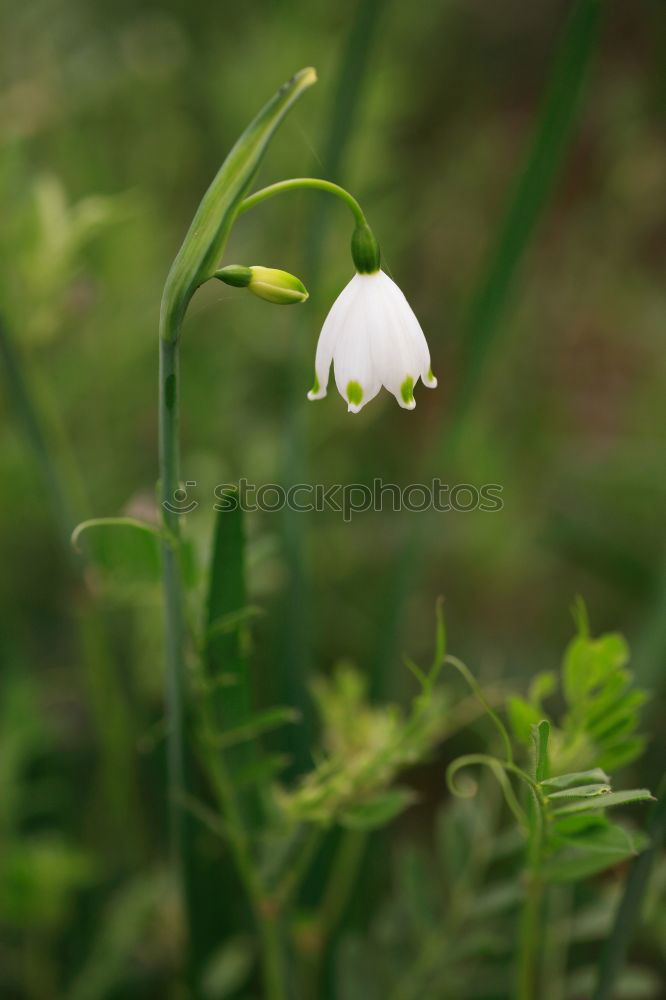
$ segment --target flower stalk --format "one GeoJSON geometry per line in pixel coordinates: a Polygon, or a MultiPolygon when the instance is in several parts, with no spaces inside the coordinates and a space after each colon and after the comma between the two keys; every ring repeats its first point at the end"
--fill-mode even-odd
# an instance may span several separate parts
{"type": "MultiPolygon", "coordinates": [[[[186,633],[179,515],[173,508],[173,499],[180,482],[179,425],[179,346],[182,325],[189,302],[198,287],[212,277],[242,199],[250,185],[272,135],[295,100],[317,80],[315,71],[309,68],[299,72],[281,88],[252,121],[225,160],[199,206],[189,230],[169,272],[162,297],[159,331],[159,494],[162,518],[162,551],[164,606],[165,692],[167,726],[168,803],[171,847],[183,917],[188,958],[187,975],[194,996],[199,990],[200,969],[193,963],[194,893],[196,864],[191,835],[191,822],[186,803],[192,798],[187,758],[189,706],[186,664],[186,633]]],[[[275,981],[279,965],[271,939],[266,962],[267,996],[280,1000],[284,993],[275,981]]]]}

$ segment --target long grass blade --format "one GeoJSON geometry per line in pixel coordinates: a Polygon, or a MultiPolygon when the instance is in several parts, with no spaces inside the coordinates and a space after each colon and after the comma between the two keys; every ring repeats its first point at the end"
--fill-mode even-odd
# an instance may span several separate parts
{"type": "MultiPolygon", "coordinates": [[[[129,857],[135,854],[142,835],[142,818],[136,782],[134,754],[134,724],[113,657],[106,623],[85,592],[85,599],[78,602],[72,619],[79,648],[87,693],[100,748],[100,772],[103,810],[108,817],[111,834],[109,846],[116,854],[120,844],[129,857]],[[129,816],[134,818],[133,826],[126,823],[129,816]]],[[[70,543],[71,532],[83,513],[80,489],[75,488],[81,480],[80,470],[73,466],[73,458],[59,413],[52,413],[45,405],[29,363],[16,343],[4,318],[0,315],[0,359],[8,393],[16,419],[28,446],[27,452],[42,478],[46,500],[51,509],[61,546],[73,574],[82,576],[86,561],[76,555],[70,543]]]]}
{"type": "Polygon", "coordinates": [[[241,616],[246,606],[246,593],[244,569],[244,537],[243,514],[230,490],[228,501],[219,505],[225,508],[217,512],[214,533],[209,578],[205,628],[207,636],[205,648],[205,663],[206,681],[213,682],[209,696],[215,703],[216,720],[221,730],[234,729],[248,720],[251,709],[249,672],[245,623],[240,617],[237,627],[229,629],[215,628],[216,624],[233,616],[241,616]]]}

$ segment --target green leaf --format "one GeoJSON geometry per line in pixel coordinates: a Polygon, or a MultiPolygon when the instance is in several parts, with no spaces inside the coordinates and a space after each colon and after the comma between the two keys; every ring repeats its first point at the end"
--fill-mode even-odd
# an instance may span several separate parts
{"type": "Polygon", "coordinates": [[[609,824],[601,828],[593,829],[576,837],[562,838],[562,846],[558,852],[546,862],[543,868],[544,877],[550,881],[574,881],[588,877],[616,864],[637,853],[645,847],[647,840],[642,834],[631,834],[622,827],[614,824],[609,824]]]}
{"type": "Polygon", "coordinates": [[[576,836],[590,830],[606,828],[611,824],[602,811],[597,812],[581,813],[576,813],[554,819],[551,830],[552,834],[556,837],[561,836],[565,837],[576,836]]]}
{"type": "Polygon", "coordinates": [[[563,667],[563,680],[565,696],[570,705],[575,707],[578,702],[589,694],[604,680],[627,663],[629,654],[626,642],[620,634],[610,633],[594,640],[581,635],[576,636],[570,643],[565,652],[563,667]]]}
{"type": "Polygon", "coordinates": [[[611,792],[611,787],[608,783],[600,784],[589,783],[584,785],[576,786],[550,793],[548,796],[549,801],[555,801],[568,798],[578,798],[593,797],[611,792]]]}
{"type": "Polygon", "coordinates": [[[567,788],[573,785],[580,785],[590,783],[599,783],[608,784],[611,778],[600,768],[595,768],[587,771],[573,772],[548,778],[540,782],[545,789],[551,788],[560,789],[567,788]]]}
{"type": "Polygon", "coordinates": [[[532,725],[536,726],[541,718],[541,712],[537,708],[520,696],[510,696],[507,701],[507,709],[509,721],[512,729],[517,740],[524,744],[529,744],[532,725]]]}
{"type": "MultiPolygon", "coordinates": [[[[206,678],[214,684],[213,702],[216,723],[222,729],[235,727],[247,721],[251,712],[251,704],[248,653],[248,638],[245,626],[248,616],[246,596],[244,559],[245,549],[243,513],[239,505],[221,503],[216,516],[209,571],[208,595],[206,609],[204,658],[206,678]],[[232,622],[234,627],[226,627],[232,622]]],[[[228,494],[235,496],[235,491],[229,489],[228,494]]]]}
{"type": "Polygon", "coordinates": [[[647,692],[639,689],[628,693],[617,705],[613,711],[607,711],[604,717],[596,721],[588,720],[587,729],[597,742],[606,742],[610,739],[630,735],[636,725],[639,711],[647,699],[647,692]]]}
{"type": "Polygon", "coordinates": [[[85,556],[88,561],[105,576],[120,584],[137,583],[159,583],[161,571],[161,534],[155,526],[127,517],[90,519],[79,524],[72,534],[72,545],[85,556]]]}
{"type": "Polygon", "coordinates": [[[593,726],[607,717],[608,713],[614,710],[624,699],[630,688],[632,677],[631,671],[620,669],[607,679],[603,687],[589,703],[586,714],[589,726],[593,726]]]}
{"type": "Polygon", "coordinates": [[[547,779],[549,770],[548,755],[548,743],[550,732],[550,723],[546,720],[541,720],[536,726],[532,727],[531,733],[533,742],[535,761],[534,765],[535,771],[535,780],[539,782],[547,779]]]}
{"type": "Polygon", "coordinates": [[[414,791],[406,787],[398,786],[381,793],[366,801],[346,808],[340,817],[340,824],[348,828],[362,830],[373,830],[388,824],[417,800],[414,791]]]}
{"type": "Polygon", "coordinates": [[[600,763],[603,767],[614,771],[630,763],[639,757],[643,753],[646,741],[644,737],[638,736],[620,742],[616,745],[606,748],[600,757],[600,763]]]}
{"type": "Polygon", "coordinates": [[[596,797],[593,803],[586,799],[574,803],[555,810],[554,816],[561,816],[590,810],[594,808],[607,809],[634,802],[654,800],[648,789],[634,789],[603,794],[596,797]]]}
{"type": "Polygon", "coordinates": [[[238,207],[250,187],[272,135],[296,99],[316,81],[316,73],[311,67],[298,72],[277,91],[246,129],[227,156],[201,202],[166,281],[162,302],[160,320],[160,334],[167,340],[175,339],[189,301],[197,287],[211,276],[217,265],[238,207]]]}
{"type": "Polygon", "coordinates": [[[537,708],[541,708],[541,702],[556,691],[558,682],[556,673],[551,671],[537,673],[530,683],[528,695],[529,701],[537,708]]]}

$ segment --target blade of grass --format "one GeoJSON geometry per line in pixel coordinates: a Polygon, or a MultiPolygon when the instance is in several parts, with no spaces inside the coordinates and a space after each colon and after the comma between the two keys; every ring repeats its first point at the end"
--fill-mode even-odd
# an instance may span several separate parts
{"type": "MultiPolygon", "coordinates": [[[[308,523],[302,514],[287,509],[284,519],[284,547],[289,585],[284,609],[282,634],[279,639],[281,671],[281,685],[276,698],[300,710],[303,723],[288,733],[288,748],[293,760],[293,772],[302,771],[309,762],[312,722],[306,695],[311,654],[312,608],[306,562],[304,534],[308,523]]],[[[330,180],[341,183],[345,158],[363,99],[371,53],[377,33],[380,14],[389,6],[381,0],[360,0],[341,58],[328,116],[330,123],[319,170],[330,180]]],[[[299,402],[289,412],[283,463],[284,479],[288,484],[307,481],[306,443],[309,412],[301,403],[303,386],[311,375],[311,350],[309,338],[294,335],[294,344],[303,343],[303,353],[290,364],[291,388],[290,398],[299,402]]],[[[321,279],[321,255],[328,227],[330,206],[326,199],[317,197],[313,201],[306,225],[304,251],[311,303],[316,301],[321,279]]],[[[311,322],[304,315],[303,324],[311,322]]]]}
{"type": "Polygon", "coordinates": [[[623,894],[620,901],[611,933],[603,945],[599,963],[597,985],[592,1000],[613,1000],[618,980],[624,966],[627,953],[635,933],[640,924],[642,906],[649,884],[655,861],[666,838],[666,777],[661,784],[658,800],[652,808],[648,824],[651,846],[634,860],[630,869],[623,894]]]}
{"type": "MultiPolygon", "coordinates": [[[[425,469],[449,468],[455,457],[468,416],[475,402],[493,352],[504,328],[502,322],[508,306],[516,275],[547,206],[561,164],[573,134],[583,86],[599,31],[601,0],[576,0],[557,49],[534,135],[515,189],[462,324],[463,356],[461,377],[443,433],[427,457],[425,469]]],[[[388,574],[389,590],[382,602],[378,648],[373,667],[373,694],[378,695],[385,689],[395,651],[400,646],[399,638],[405,605],[426,552],[428,518],[423,516],[412,521],[408,538],[399,555],[395,572],[388,574]]]]}
{"type": "Polygon", "coordinates": [[[215,710],[220,729],[232,729],[247,721],[251,707],[246,635],[243,623],[230,630],[214,629],[215,624],[228,616],[241,614],[246,605],[246,592],[244,570],[244,536],[243,515],[233,490],[229,490],[222,505],[225,509],[217,511],[212,548],[205,628],[207,636],[205,648],[205,661],[206,679],[214,683],[211,697],[216,701],[215,710]]]}
{"type": "Polygon", "coordinates": [[[30,383],[27,369],[13,340],[4,318],[0,317],[0,356],[4,369],[6,383],[11,402],[45,486],[58,530],[68,556],[71,551],[69,539],[76,521],[58,469],[52,457],[49,441],[36,399],[36,393],[30,383]]]}
{"type": "MultiPolygon", "coordinates": [[[[135,856],[142,838],[141,811],[135,773],[136,765],[134,758],[135,728],[110,650],[111,644],[103,617],[97,612],[88,592],[85,588],[83,597],[72,616],[88,700],[100,749],[100,770],[103,806],[110,834],[109,847],[116,856],[120,844],[128,858],[135,856]]],[[[28,445],[30,455],[41,476],[65,558],[72,572],[84,583],[85,561],[75,554],[70,543],[71,533],[78,520],[85,516],[83,480],[69,444],[60,412],[56,412],[52,399],[15,343],[4,317],[0,316],[0,355],[10,400],[28,445]]]]}
{"type": "MultiPolygon", "coordinates": [[[[207,723],[211,726],[211,737],[242,727],[251,714],[251,695],[247,649],[246,620],[242,615],[246,605],[244,562],[245,545],[243,515],[233,490],[229,490],[219,496],[220,509],[216,512],[209,569],[208,589],[204,610],[203,633],[205,637],[202,659],[202,695],[207,723]],[[236,618],[236,626],[228,629],[216,628],[217,623],[236,618]]],[[[189,813],[183,820],[183,838],[191,853],[191,869],[188,889],[191,926],[189,957],[191,982],[198,983],[200,973],[224,934],[232,932],[233,917],[225,903],[239,888],[233,873],[210,864],[210,858],[202,859],[195,846],[201,832],[197,817],[189,813]]],[[[233,784],[235,774],[249,762],[253,753],[252,746],[246,744],[227,750],[224,755],[224,772],[233,784]]],[[[195,787],[197,796],[207,805],[208,789],[195,787]]],[[[206,746],[206,758],[221,751],[214,749],[209,740],[206,746]]],[[[196,764],[193,758],[187,764],[196,783],[196,764]]],[[[239,808],[249,803],[245,801],[238,800],[239,808]]]]}
{"type": "MultiPolygon", "coordinates": [[[[666,558],[664,558],[653,587],[653,592],[649,601],[646,618],[636,642],[631,644],[634,650],[633,661],[637,680],[643,685],[649,688],[655,688],[661,683],[664,654],[666,650],[666,558]]],[[[653,703],[655,708],[658,702],[655,698],[653,703]]],[[[653,707],[647,710],[653,712],[653,707]]]]}

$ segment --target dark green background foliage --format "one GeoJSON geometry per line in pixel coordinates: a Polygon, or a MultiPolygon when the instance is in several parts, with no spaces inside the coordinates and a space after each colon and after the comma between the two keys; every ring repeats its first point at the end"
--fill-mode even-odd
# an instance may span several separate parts
{"type": "MultiPolygon", "coordinates": [[[[320,83],[299,102],[273,140],[257,183],[313,173],[340,182],[358,197],[381,245],[384,265],[404,290],[428,337],[439,390],[416,389],[417,410],[406,414],[386,392],[354,417],[332,387],[325,402],[306,402],[317,335],[330,304],[351,275],[349,213],[317,193],[292,193],[254,210],[235,227],[223,262],[275,266],[298,274],[312,294],[305,305],[283,310],[213,281],[195,296],[182,336],[183,478],[197,482],[187,533],[200,548],[211,530],[217,483],[393,483],[500,484],[504,505],[500,512],[358,512],[349,524],[337,513],[255,513],[246,520],[247,602],[262,609],[249,628],[255,707],[296,706],[303,721],[267,738],[295,776],[308,764],[317,721],[307,689],[344,657],[366,674],[371,695],[407,703],[415,688],[401,657],[431,658],[434,598],[445,596],[448,644],[489,687],[525,692],[535,673],[557,669],[573,628],[568,608],[583,593],[595,634],[618,630],[628,638],[636,680],[652,693],[642,715],[647,751],[616,783],[657,788],[663,765],[663,666],[666,647],[665,450],[666,423],[664,141],[666,18],[657,0],[610,2],[598,25],[582,23],[565,61],[554,62],[572,5],[562,0],[444,0],[416,5],[364,0],[252,3],[37,0],[17,5],[2,4],[0,311],[2,346],[0,676],[0,993],[13,997],[163,996],[179,934],[165,883],[164,735],[159,591],[144,579],[121,593],[82,569],[67,540],[76,522],[95,515],[155,518],[157,313],[164,279],[202,194],[238,134],[278,85],[302,65],[316,66],[320,83]]],[[[381,838],[347,913],[340,997],[356,997],[369,956],[357,950],[373,906],[408,907],[414,858],[399,847],[432,839],[432,817],[447,799],[444,766],[457,754],[480,749],[488,727],[477,721],[408,778],[420,801],[381,838]],[[385,902],[389,857],[397,856],[396,899],[385,902]]],[[[214,969],[208,996],[233,996],[236,983],[254,982],[246,913],[207,898],[209,926],[233,941],[214,969]]],[[[665,950],[663,925],[641,956],[654,969],[665,950]]],[[[203,841],[214,869],[221,851],[213,839],[203,841]]],[[[614,889],[608,876],[596,885],[600,900],[614,889]]],[[[323,979],[333,991],[335,962],[330,958],[323,979]]],[[[596,948],[583,936],[578,947],[594,960],[596,948]]]]}

